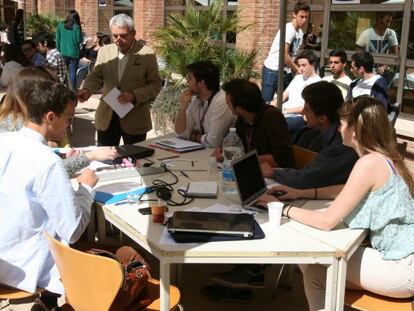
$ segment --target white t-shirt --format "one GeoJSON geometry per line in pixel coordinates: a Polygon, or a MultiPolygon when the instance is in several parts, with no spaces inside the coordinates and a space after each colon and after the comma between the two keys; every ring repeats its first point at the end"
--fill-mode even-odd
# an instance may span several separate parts
{"type": "Polygon", "coordinates": [[[299,108],[304,106],[304,100],[301,95],[302,91],[306,86],[321,80],[320,76],[316,75],[308,78],[305,78],[301,73],[300,75],[296,75],[287,88],[286,91],[288,94],[288,100],[283,104],[282,109],[293,108],[299,108]]]}
{"type": "Polygon", "coordinates": [[[371,95],[371,91],[372,87],[377,80],[378,79],[382,76],[378,75],[374,75],[374,76],[366,80],[359,80],[355,86],[352,90],[352,98],[355,98],[362,95],[371,95]]]}
{"type": "MultiPolygon", "coordinates": [[[[296,30],[291,22],[286,24],[286,32],[285,43],[290,45],[289,50],[290,57],[294,57],[302,43],[303,37],[303,32],[300,28],[297,32],[296,30]]],[[[279,29],[274,39],[270,50],[268,56],[264,62],[264,66],[270,69],[274,70],[278,70],[279,66],[279,53],[280,49],[279,45],[280,37],[280,31],[279,29]]],[[[285,66],[285,71],[290,72],[290,68],[285,66]]]]}
{"type": "Polygon", "coordinates": [[[386,29],[383,36],[378,35],[373,28],[369,28],[362,31],[356,43],[357,45],[365,48],[365,51],[372,53],[388,53],[390,48],[390,47],[398,45],[398,40],[395,31],[389,28],[386,29]]]}
{"type": "Polygon", "coordinates": [[[347,75],[338,79],[334,79],[334,76],[332,75],[328,76],[325,76],[322,80],[333,83],[334,84],[340,89],[344,99],[346,99],[349,89],[350,83],[353,81],[347,75]]]}

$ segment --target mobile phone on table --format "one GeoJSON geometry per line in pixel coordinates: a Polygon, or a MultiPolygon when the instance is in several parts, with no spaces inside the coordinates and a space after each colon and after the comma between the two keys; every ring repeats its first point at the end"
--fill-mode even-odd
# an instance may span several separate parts
{"type": "Polygon", "coordinates": [[[147,207],[145,208],[139,208],[138,211],[140,213],[143,215],[151,215],[151,207],[147,207]]]}

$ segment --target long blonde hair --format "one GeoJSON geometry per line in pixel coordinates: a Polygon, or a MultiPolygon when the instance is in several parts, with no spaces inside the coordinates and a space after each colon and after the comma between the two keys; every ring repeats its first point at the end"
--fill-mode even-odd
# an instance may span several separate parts
{"type": "Polygon", "coordinates": [[[407,185],[412,197],[414,197],[414,181],[407,167],[404,162],[403,156],[398,152],[396,138],[383,105],[377,98],[364,95],[358,97],[352,101],[346,102],[343,106],[340,113],[341,119],[346,121],[349,126],[353,126],[355,131],[356,139],[361,148],[361,153],[366,154],[372,152],[377,152],[392,160],[397,170],[407,185]]]}
{"type": "Polygon", "coordinates": [[[13,126],[15,126],[18,119],[22,118],[24,122],[27,121],[27,111],[25,103],[18,99],[16,90],[16,86],[23,80],[33,81],[37,81],[54,80],[53,76],[49,72],[46,68],[39,68],[27,67],[20,71],[17,75],[9,84],[5,95],[0,106],[0,122],[5,120],[11,113],[13,117],[13,126]]]}

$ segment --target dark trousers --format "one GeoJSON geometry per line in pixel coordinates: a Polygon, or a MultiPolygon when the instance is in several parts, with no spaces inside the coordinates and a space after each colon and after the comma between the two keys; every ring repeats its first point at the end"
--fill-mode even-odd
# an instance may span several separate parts
{"type": "Polygon", "coordinates": [[[69,76],[69,85],[72,90],[76,90],[76,80],[77,72],[79,64],[79,59],[66,56],[63,56],[66,66],[68,70],[69,76]]]}
{"type": "Polygon", "coordinates": [[[122,136],[124,144],[134,144],[145,140],[147,133],[136,135],[130,135],[121,129],[119,116],[114,112],[109,126],[106,131],[102,131],[98,130],[98,146],[118,146],[120,142],[120,139],[122,136]]]}

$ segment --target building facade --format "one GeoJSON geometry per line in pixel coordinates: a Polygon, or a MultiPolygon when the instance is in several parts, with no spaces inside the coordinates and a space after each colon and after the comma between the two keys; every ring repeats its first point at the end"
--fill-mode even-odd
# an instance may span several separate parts
{"type": "MultiPolygon", "coordinates": [[[[404,109],[414,114],[414,6],[412,0],[308,0],[311,6],[310,21],[314,24],[314,32],[320,43],[320,48],[316,52],[321,59],[322,69],[327,63],[327,57],[331,49],[338,47],[344,48],[350,57],[355,50],[355,42],[362,31],[375,23],[377,13],[393,12],[393,22],[391,26],[397,33],[399,48],[398,54],[379,53],[373,55],[376,62],[389,65],[395,73],[399,73],[399,77],[404,77],[393,82],[396,101],[402,102],[404,109]]],[[[83,29],[86,35],[93,35],[98,31],[109,34],[108,24],[111,17],[119,13],[125,13],[133,17],[136,23],[137,37],[143,39],[150,45],[154,45],[153,31],[157,28],[165,26],[167,14],[184,12],[189,1],[201,10],[206,8],[213,0],[26,0],[26,2],[18,2],[18,6],[25,9],[28,15],[34,12],[43,13],[52,13],[63,18],[70,9],[75,9],[80,13],[83,29]]],[[[254,48],[259,50],[256,68],[260,71],[263,61],[266,57],[278,28],[279,20],[280,0],[225,0],[226,14],[230,14],[235,10],[239,8],[243,23],[252,24],[248,29],[238,34],[235,41],[236,47],[249,50],[254,48]]],[[[0,0],[0,10],[3,23],[12,18],[13,8],[17,3],[10,0],[0,0]]],[[[290,21],[291,11],[295,1],[288,0],[287,11],[287,21],[290,21]]]]}

